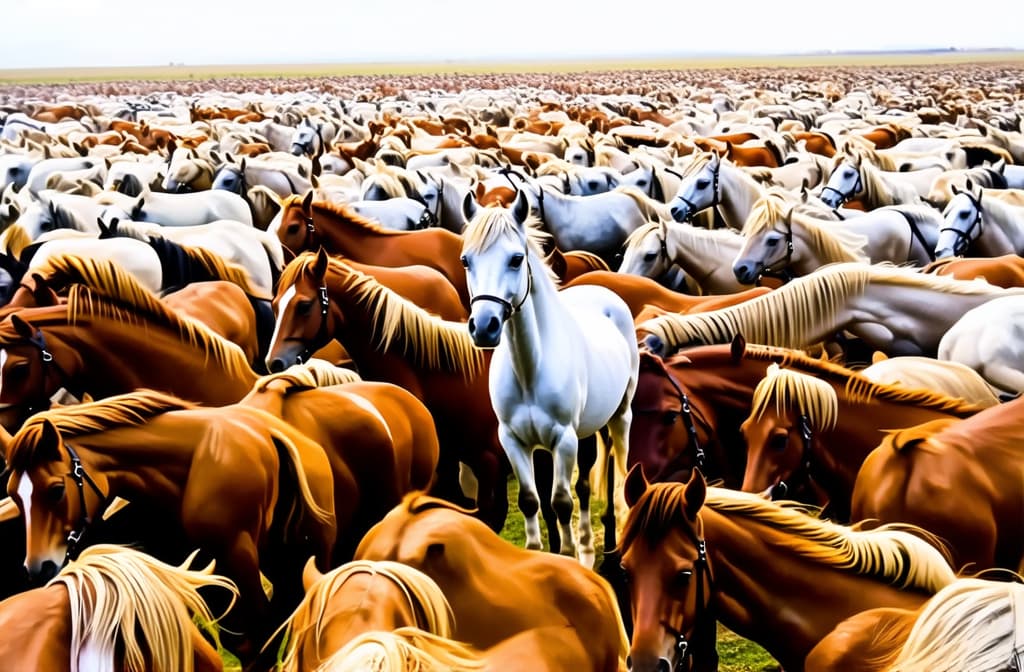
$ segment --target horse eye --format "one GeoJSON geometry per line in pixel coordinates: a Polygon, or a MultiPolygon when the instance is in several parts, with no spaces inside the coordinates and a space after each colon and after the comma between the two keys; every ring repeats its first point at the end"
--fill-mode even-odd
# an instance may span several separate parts
{"type": "Polygon", "coordinates": [[[309,315],[312,309],[313,303],[311,300],[304,300],[296,303],[296,313],[301,316],[309,315]]]}
{"type": "Polygon", "coordinates": [[[47,493],[47,498],[51,503],[56,504],[63,500],[65,493],[65,487],[63,483],[57,483],[48,488],[47,493]]]}
{"type": "Polygon", "coordinates": [[[40,229],[45,232],[53,231],[55,225],[51,222],[41,222],[40,229]]]}
{"type": "Polygon", "coordinates": [[[778,245],[779,240],[775,238],[770,238],[765,241],[767,246],[770,247],[774,247],[778,245]]]}
{"type": "Polygon", "coordinates": [[[961,211],[959,214],[959,218],[963,219],[967,219],[968,218],[970,213],[967,211],[961,211]]]}
{"type": "Polygon", "coordinates": [[[706,188],[710,185],[710,181],[705,179],[703,179],[698,181],[696,185],[698,189],[702,190],[706,188]]]}
{"type": "Polygon", "coordinates": [[[856,172],[852,170],[848,170],[844,171],[844,177],[847,178],[851,178],[855,176],[856,172]]]}
{"type": "Polygon", "coordinates": [[[788,435],[784,434],[780,434],[772,437],[770,441],[770,447],[773,451],[780,452],[784,451],[788,445],[788,435]]]}
{"type": "Polygon", "coordinates": [[[511,257],[509,263],[509,268],[516,269],[520,268],[525,258],[523,254],[519,254],[517,253],[511,257]]]}
{"type": "Polygon", "coordinates": [[[291,224],[287,226],[286,232],[288,235],[292,235],[298,233],[299,228],[299,224],[291,224]]]}
{"type": "Polygon", "coordinates": [[[644,261],[650,262],[655,260],[658,256],[656,252],[649,252],[644,255],[644,261]]]}
{"type": "Polygon", "coordinates": [[[469,268],[469,262],[468,258],[464,255],[460,256],[460,261],[463,267],[467,269],[469,268]]]}
{"type": "Polygon", "coordinates": [[[671,410],[663,413],[662,418],[662,423],[665,425],[671,425],[675,423],[679,416],[679,412],[671,410]]]}
{"type": "Polygon", "coordinates": [[[688,585],[691,579],[693,574],[692,570],[684,570],[677,573],[675,579],[675,583],[680,587],[684,587],[688,585]]]}

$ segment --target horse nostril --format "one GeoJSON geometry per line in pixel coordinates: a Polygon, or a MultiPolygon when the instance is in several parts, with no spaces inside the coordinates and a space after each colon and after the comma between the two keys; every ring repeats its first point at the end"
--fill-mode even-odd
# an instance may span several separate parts
{"type": "Polygon", "coordinates": [[[660,658],[657,664],[657,672],[671,672],[671,665],[669,661],[664,658],[660,658]]]}
{"type": "Polygon", "coordinates": [[[631,656],[627,655],[626,662],[627,668],[628,670],[632,670],[632,661],[631,656]]]}
{"type": "Polygon", "coordinates": [[[269,364],[268,368],[271,373],[279,373],[285,370],[286,366],[284,360],[280,358],[274,358],[269,364]]]}
{"type": "Polygon", "coordinates": [[[470,333],[471,334],[475,333],[476,329],[475,317],[470,317],[468,320],[467,326],[470,333]]]}
{"type": "Polygon", "coordinates": [[[497,317],[491,316],[487,323],[486,332],[491,335],[495,334],[499,331],[501,326],[500,322],[497,317]]]}

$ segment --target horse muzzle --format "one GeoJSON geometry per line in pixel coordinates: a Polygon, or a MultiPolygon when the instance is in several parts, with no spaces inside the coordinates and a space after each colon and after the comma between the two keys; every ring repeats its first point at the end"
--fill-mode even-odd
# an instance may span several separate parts
{"type": "Polygon", "coordinates": [[[629,656],[626,661],[629,672],[672,672],[672,665],[670,660],[664,657],[646,659],[637,656],[635,662],[633,656],[629,656]]]}
{"type": "Polygon", "coordinates": [[[745,260],[737,263],[733,266],[733,271],[736,278],[741,284],[750,285],[754,284],[759,276],[763,273],[764,267],[762,263],[749,260],[745,260]]]}
{"type": "Polygon", "coordinates": [[[673,218],[673,220],[679,223],[684,223],[690,215],[689,206],[685,205],[675,205],[670,209],[670,213],[673,218]]]}
{"type": "Polygon", "coordinates": [[[37,587],[44,585],[58,574],[60,567],[57,563],[48,559],[38,563],[34,562],[28,563],[26,567],[30,585],[37,587]]]}
{"type": "Polygon", "coordinates": [[[474,307],[467,323],[470,336],[477,348],[494,348],[500,343],[503,327],[505,321],[503,313],[497,309],[501,307],[496,304],[492,305],[488,303],[474,307]]]}

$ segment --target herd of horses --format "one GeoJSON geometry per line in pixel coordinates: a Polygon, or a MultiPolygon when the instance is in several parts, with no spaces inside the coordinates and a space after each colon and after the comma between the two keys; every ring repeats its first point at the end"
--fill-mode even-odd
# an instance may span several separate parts
{"type": "Polygon", "coordinates": [[[207,89],[200,91],[8,91],[0,101],[0,433],[7,498],[0,500],[0,661],[9,669],[221,670],[230,650],[247,670],[327,671],[570,670],[657,672],[719,669],[718,624],[762,645],[786,670],[1021,670],[1024,656],[1024,338],[1024,91],[1017,70],[978,68],[865,71],[767,73],[690,82],[661,72],[642,88],[520,85],[400,91],[207,89]],[[526,548],[500,537],[515,492],[526,548]]]}

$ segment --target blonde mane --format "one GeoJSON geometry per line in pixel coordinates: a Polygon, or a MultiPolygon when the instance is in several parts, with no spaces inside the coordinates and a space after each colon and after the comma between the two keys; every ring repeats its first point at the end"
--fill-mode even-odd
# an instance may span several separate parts
{"type": "Polygon", "coordinates": [[[669,220],[650,222],[642,225],[629,234],[625,242],[626,249],[633,249],[640,245],[645,238],[653,232],[665,237],[667,247],[671,243],[678,247],[689,249],[693,248],[695,256],[718,258],[724,258],[735,253],[742,241],[741,236],[734,230],[726,228],[720,229],[708,229],[669,220]]]}
{"type": "MultiPolygon", "coordinates": [[[[383,352],[393,346],[401,348],[402,352],[412,356],[419,365],[435,370],[461,371],[467,379],[477,374],[483,366],[483,353],[474,346],[464,323],[443,320],[435,316],[381,284],[373,277],[349,266],[339,259],[329,260],[328,272],[340,275],[340,286],[336,286],[336,290],[352,297],[355,302],[366,308],[374,325],[373,332],[366,336],[376,340],[378,349],[383,352]]],[[[289,287],[315,263],[316,253],[306,252],[289,263],[282,272],[278,287],[289,287]]]]}
{"type": "Polygon", "coordinates": [[[22,471],[34,462],[40,448],[44,424],[50,422],[64,439],[69,439],[89,435],[121,427],[142,425],[159,415],[168,412],[195,408],[196,404],[163,393],[151,390],[141,390],[88,403],[62,407],[38,413],[29,418],[13,438],[8,447],[8,460],[13,467],[22,471]]]}
{"type": "Polygon", "coordinates": [[[971,670],[975,672],[999,672],[1024,667],[1024,584],[964,577],[942,589],[926,603],[894,663],[887,669],[893,672],[910,672],[918,670],[971,670]]]}
{"type": "Polygon", "coordinates": [[[613,192],[620,193],[630,197],[635,202],[643,217],[649,221],[672,221],[671,213],[668,204],[655,200],[650,197],[637,187],[629,185],[620,185],[613,190],[613,192]]]}
{"type": "Polygon", "coordinates": [[[837,226],[827,226],[836,223],[823,221],[799,212],[794,205],[788,210],[786,201],[775,193],[770,193],[754,204],[741,232],[744,237],[749,238],[768,232],[782,232],[788,220],[789,227],[797,226],[804,231],[808,239],[808,245],[821,265],[840,262],[852,262],[871,263],[864,251],[868,238],[837,226]]]}
{"type": "Polygon", "coordinates": [[[79,653],[87,647],[94,651],[97,659],[129,672],[193,672],[194,666],[193,633],[196,629],[193,618],[213,625],[217,620],[197,590],[206,587],[220,587],[232,593],[230,609],[238,595],[237,587],[229,579],[213,574],[214,563],[197,570],[188,569],[199,551],[193,552],[179,568],[165,564],[142,552],[113,545],[94,545],[82,551],[78,559],[70,562],[48,585],[62,584],[67,590],[70,602],[71,656],[71,672],[79,671],[79,653]],[[115,664],[115,654],[123,655],[123,667],[115,664]]]}
{"type": "Polygon", "coordinates": [[[286,393],[296,392],[300,390],[346,384],[363,380],[355,370],[336,366],[327,361],[316,358],[312,358],[301,364],[293,365],[281,372],[266,375],[257,380],[253,388],[255,392],[265,392],[272,384],[279,383],[284,386],[286,393]]]}
{"type": "Polygon", "coordinates": [[[757,420],[761,419],[770,406],[774,405],[777,413],[782,416],[790,411],[805,415],[813,429],[820,432],[831,431],[838,421],[838,398],[834,389],[829,383],[798,371],[781,368],[774,362],[768,367],[765,378],[760,381],[754,392],[750,417],[757,420]]]}
{"type": "Polygon", "coordinates": [[[302,602],[280,629],[285,631],[285,637],[289,644],[288,650],[281,662],[280,672],[297,672],[299,647],[296,645],[300,636],[312,629],[314,641],[319,642],[323,640],[330,601],[348,579],[356,575],[365,574],[374,577],[380,576],[394,584],[402,592],[411,610],[416,616],[416,627],[444,638],[450,638],[454,627],[454,616],[447,600],[440,588],[429,576],[410,566],[398,562],[357,560],[345,564],[324,575],[306,594],[302,602]]]}
{"type": "MultiPolygon", "coordinates": [[[[941,542],[921,528],[904,524],[889,524],[870,530],[857,530],[813,517],[793,506],[767,501],[758,495],[709,486],[703,508],[731,518],[743,518],[754,524],[771,529],[776,534],[769,544],[825,566],[887,582],[897,588],[934,592],[954,581],[955,576],[941,542]]],[[[685,514],[685,483],[656,483],[651,485],[631,509],[625,524],[620,548],[629,545],[641,534],[653,544],[683,525],[691,525],[685,514]]]]}
{"type": "Polygon", "coordinates": [[[369,632],[354,638],[317,668],[315,672],[467,672],[484,669],[487,663],[482,655],[466,645],[411,627],[403,627],[390,632],[369,632]]]}
{"type": "MultiPolygon", "coordinates": [[[[520,238],[525,232],[525,241],[530,253],[539,259],[546,259],[542,249],[550,236],[541,229],[541,220],[537,217],[531,214],[522,226],[518,224],[511,210],[498,206],[486,206],[478,210],[472,221],[468,222],[463,232],[463,249],[467,252],[478,252],[491,246],[500,239],[505,237],[520,238]]],[[[549,274],[553,281],[557,280],[549,270],[549,274]]]]}
{"type": "Polygon", "coordinates": [[[406,182],[408,178],[403,175],[404,168],[389,165],[382,162],[373,163],[373,170],[364,179],[361,191],[365,192],[366,182],[371,181],[383,189],[389,198],[398,198],[411,197],[406,187],[406,182]]]}
{"type": "Polygon", "coordinates": [[[670,352],[687,345],[726,343],[741,333],[751,342],[799,349],[818,339],[810,335],[833,323],[848,300],[865,292],[869,284],[926,289],[948,294],[983,296],[997,296],[1007,291],[980,281],[963,281],[944,276],[923,275],[910,268],[903,268],[882,264],[843,263],[827,266],[812,274],[799,278],[767,294],[737,305],[709,312],[688,315],[670,314],[640,323],[637,328],[661,338],[670,352]]]}
{"type": "Polygon", "coordinates": [[[25,229],[20,225],[16,223],[12,223],[0,236],[0,250],[11,256],[18,258],[27,246],[32,244],[33,241],[25,229]]]}
{"type": "MultiPolygon", "coordinates": [[[[848,161],[859,171],[863,193],[859,200],[869,207],[900,204],[901,199],[906,198],[909,203],[920,201],[917,193],[913,188],[903,184],[891,184],[886,181],[882,171],[898,172],[898,167],[890,157],[878,154],[871,148],[859,147],[836,153],[832,161],[832,173],[844,162],[848,161]]],[[[856,194],[850,194],[851,198],[856,198],[856,194]]]]}

